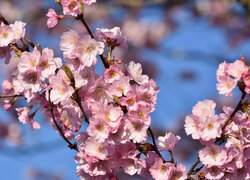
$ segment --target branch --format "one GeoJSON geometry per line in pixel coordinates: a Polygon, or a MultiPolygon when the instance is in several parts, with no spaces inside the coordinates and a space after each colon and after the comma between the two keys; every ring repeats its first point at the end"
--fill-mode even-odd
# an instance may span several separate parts
{"type": "Polygon", "coordinates": [[[163,161],[164,159],[160,153],[158,149],[156,144],[155,139],[153,132],[150,127],[148,129],[152,138],[154,149],[157,154],[162,158],[163,161]]]}
{"type": "Polygon", "coordinates": [[[63,138],[68,144],[68,147],[71,149],[73,149],[79,152],[77,145],[76,141],[73,145],[67,138],[66,138],[62,129],[58,124],[55,119],[54,113],[53,110],[54,105],[53,104],[50,99],[50,95],[51,89],[49,91],[49,107],[53,121],[57,128],[60,134],[63,138]]]}
{"type": "Polygon", "coordinates": [[[224,130],[226,126],[230,124],[232,121],[232,119],[238,110],[240,110],[242,103],[242,102],[244,99],[246,95],[246,92],[244,91],[243,90],[240,101],[239,102],[230,116],[227,120],[223,127],[222,128],[222,132],[224,130]]]}
{"type": "Polygon", "coordinates": [[[23,96],[21,95],[16,94],[8,95],[1,95],[0,93],[0,98],[9,98],[14,97],[12,98],[17,97],[23,96]]]}
{"type": "Polygon", "coordinates": [[[78,92],[80,91],[76,90],[76,99],[75,100],[82,112],[84,116],[86,122],[89,124],[89,121],[86,113],[82,105],[81,100],[81,99],[78,92]]]}

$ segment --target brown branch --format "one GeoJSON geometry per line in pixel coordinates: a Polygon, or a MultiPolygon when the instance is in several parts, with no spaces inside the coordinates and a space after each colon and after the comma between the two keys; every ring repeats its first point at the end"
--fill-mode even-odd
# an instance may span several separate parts
{"type": "Polygon", "coordinates": [[[56,121],[53,110],[54,105],[53,104],[50,99],[50,95],[51,89],[49,91],[49,107],[53,121],[60,134],[63,138],[68,144],[68,147],[71,149],[73,149],[79,152],[77,145],[76,141],[73,145],[67,138],[66,138],[62,129],[58,124],[56,121]]]}
{"type": "Polygon", "coordinates": [[[193,172],[193,171],[197,165],[201,162],[199,158],[199,156],[194,164],[193,164],[188,172],[189,177],[193,172]]]}
{"type": "MultiPolygon", "coordinates": [[[[88,25],[84,19],[83,14],[79,14],[81,15],[78,15],[76,19],[81,21],[82,23],[85,27],[89,34],[92,39],[96,39],[95,38],[93,34],[88,25]]],[[[109,64],[108,63],[105,59],[104,55],[102,54],[98,56],[101,58],[99,59],[101,59],[103,64],[105,68],[109,68],[109,64]]]]}
{"type": "Polygon", "coordinates": [[[154,149],[154,150],[162,159],[163,161],[164,159],[158,149],[156,144],[155,139],[153,132],[150,127],[148,129],[150,134],[152,138],[154,149]]]}
{"type": "Polygon", "coordinates": [[[23,96],[21,95],[16,94],[8,95],[1,95],[0,93],[0,98],[11,98],[14,97],[12,98],[17,97],[23,96]]]}
{"type": "Polygon", "coordinates": [[[232,121],[232,119],[238,110],[240,110],[242,103],[242,102],[244,99],[246,95],[246,92],[244,91],[243,90],[240,101],[239,102],[230,116],[222,128],[222,132],[224,130],[226,126],[230,124],[232,121]]]}
{"type": "Polygon", "coordinates": [[[89,124],[89,121],[86,113],[82,105],[80,95],[79,97],[79,92],[80,91],[76,90],[76,99],[75,100],[82,112],[84,116],[86,122],[89,124]]]}
{"type": "Polygon", "coordinates": [[[175,163],[172,151],[169,151],[171,158],[170,162],[175,164],[175,163]]]}

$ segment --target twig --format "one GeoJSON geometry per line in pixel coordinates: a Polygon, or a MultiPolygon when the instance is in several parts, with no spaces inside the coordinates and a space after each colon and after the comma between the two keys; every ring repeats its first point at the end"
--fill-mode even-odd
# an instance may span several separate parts
{"type": "Polygon", "coordinates": [[[51,89],[49,91],[49,107],[53,121],[57,128],[60,134],[63,138],[68,144],[68,147],[71,149],[73,149],[79,152],[77,145],[77,143],[72,144],[65,136],[63,131],[62,129],[58,124],[55,119],[54,113],[53,110],[54,105],[52,103],[50,99],[50,95],[51,89]]]}
{"type": "Polygon", "coordinates": [[[76,99],[75,100],[82,112],[84,116],[86,122],[89,124],[89,121],[86,113],[82,105],[80,95],[79,97],[79,92],[80,91],[76,90],[76,99]]]}
{"type": "Polygon", "coordinates": [[[175,163],[172,151],[169,151],[171,158],[170,162],[175,164],[175,163]]]}
{"type": "Polygon", "coordinates": [[[244,91],[243,90],[241,98],[239,102],[230,116],[227,120],[223,127],[222,128],[222,132],[224,130],[226,126],[230,124],[232,121],[232,119],[238,110],[241,108],[242,102],[244,99],[246,95],[246,92],[244,91]]]}
{"type": "Polygon", "coordinates": [[[35,45],[26,35],[24,38],[31,46],[33,49],[35,46],[35,45]]]}
{"type": "Polygon", "coordinates": [[[5,98],[18,97],[23,95],[14,94],[10,95],[1,95],[0,93],[0,98],[5,98]]]}
{"type": "Polygon", "coordinates": [[[193,164],[188,172],[188,175],[191,175],[196,166],[201,162],[199,158],[199,156],[194,164],[193,164]]]}
{"type": "Polygon", "coordinates": [[[157,154],[164,160],[164,159],[160,153],[158,149],[156,144],[155,139],[153,132],[150,127],[148,129],[152,138],[154,149],[157,154]]]}

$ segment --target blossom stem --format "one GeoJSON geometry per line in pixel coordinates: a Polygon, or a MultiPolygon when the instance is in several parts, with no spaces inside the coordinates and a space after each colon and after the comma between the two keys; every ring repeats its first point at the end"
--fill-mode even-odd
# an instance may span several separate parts
{"type": "Polygon", "coordinates": [[[197,165],[201,162],[199,158],[199,156],[194,164],[193,164],[188,172],[189,177],[193,172],[193,171],[197,165]]]}
{"type": "Polygon", "coordinates": [[[68,147],[71,149],[73,149],[79,152],[77,145],[77,143],[72,144],[65,136],[63,131],[62,129],[56,121],[55,116],[53,110],[54,105],[52,103],[50,99],[50,95],[51,89],[49,91],[49,107],[53,121],[60,134],[63,138],[68,144],[68,147]]]}
{"type": "Polygon", "coordinates": [[[152,138],[154,149],[157,154],[162,158],[163,161],[164,159],[160,153],[158,149],[156,144],[155,139],[153,132],[150,127],[148,129],[150,134],[152,138]]]}
{"type": "Polygon", "coordinates": [[[80,96],[79,95],[78,91],[76,91],[76,99],[75,100],[82,112],[84,116],[86,122],[89,124],[89,121],[86,113],[82,105],[80,96]]]}
{"type": "Polygon", "coordinates": [[[232,121],[232,119],[237,112],[239,109],[240,111],[240,109],[242,105],[242,103],[246,95],[246,92],[244,91],[243,90],[240,101],[239,102],[230,116],[227,120],[223,127],[222,128],[222,132],[224,130],[226,126],[230,124],[232,121]]]}
{"type": "Polygon", "coordinates": [[[171,158],[170,162],[173,163],[175,163],[172,151],[169,151],[171,158]]]}
{"type": "MultiPolygon", "coordinates": [[[[82,23],[85,27],[89,34],[92,39],[96,39],[95,38],[93,34],[88,25],[84,19],[83,14],[79,14],[81,15],[78,15],[76,19],[81,21],[82,23]]],[[[109,65],[105,59],[104,55],[102,54],[98,56],[101,58],[99,59],[101,59],[103,64],[105,68],[109,68],[109,65]]]]}
{"type": "Polygon", "coordinates": [[[22,96],[17,94],[7,95],[1,95],[0,93],[0,98],[6,98],[17,97],[22,96]]]}

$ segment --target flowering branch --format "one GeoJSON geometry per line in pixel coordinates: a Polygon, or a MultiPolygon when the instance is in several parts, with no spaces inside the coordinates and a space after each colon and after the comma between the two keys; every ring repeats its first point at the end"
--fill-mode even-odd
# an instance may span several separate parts
{"type": "Polygon", "coordinates": [[[16,97],[20,97],[21,95],[16,94],[8,95],[4,95],[0,94],[0,98],[10,98],[14,97],[12,98],[16,97]]]}
{"type": "MultiPolygon", "coordinates": [[[[240,109],[242,105],[242,103],[246,95],[246,92],[244,91],[242,91],[242,94],[240,100],[237,105],[234,109],[233,111],[225,123],[222,128],[222,132],[226,127],[226,126],[230,124],[232,121],[232,119],[234,116],[240,109]]],[[[198,172],[203,168],[203,165],[199,168],[195,170],[194,170],[199,163],[201,162],[199,157],[198,157],[194,164],[191,167],[188,172],[188,175],[196,174],[198,172]]],[[[220,138],[216,140],[215,143],[215,145],[218,141],[222,140],[221,141],[219,145],[223,143],[224,141],[224,139],[220,138]]]]}
{"type": "Polygon", "coordinates": [[[56,126],[56,127],[58,130],[60,134],[63,138],[68,144],[68,147],[71,149],[73,149],[79,152],[76,141],[73,145],[67,138],[66,138],[62,129],[56,121],[53,110],[54,105],[53,104],[51,101],[50,97],[51,89],[49,91],[49,107],[53,121],[56,126]]]}
{"type": "MultiPolygon", "coordinates": [[[[93,39],[95,38],[93,34],[85,20],[83,16],[83,14],[79,14],[76,18],[78,20],[80,20],[85,27],[91,38],[93,39]]],[[[154,135],[150,127],[148,129],[151,135],[153,143],[154,150],[162,159],[163,161],[164,159],[158,149],[156,144],[154,135]]],[[[104,55],[102,54],[100,55],[99,55],[105,68],[109,68],[109,65],[105,59],[104,55]]],[[[171,162],[173,161],[171,158],[171,162]]]]}
{"type": "Polygon", "coordinates": [[[155,138],[153,132],[149,126],[148,131],[149,131],[152,138],[154,149],[154,150],[162,159],[163,161],[164,159],[158,149],[156,143],[155,138]]]}
{"type": "Polygon", "coordinates": [[[230,124],[232,121],[232,119],[234,116],[240,109],[242,105],[242,103],[246,95],[246,93],[243,89],[242,94],[240,100],[234,110],[231,114],[229,118],[228,118],[226,122],[222,128],[222,132],[224,130],[226,126],[230,124]]]}

